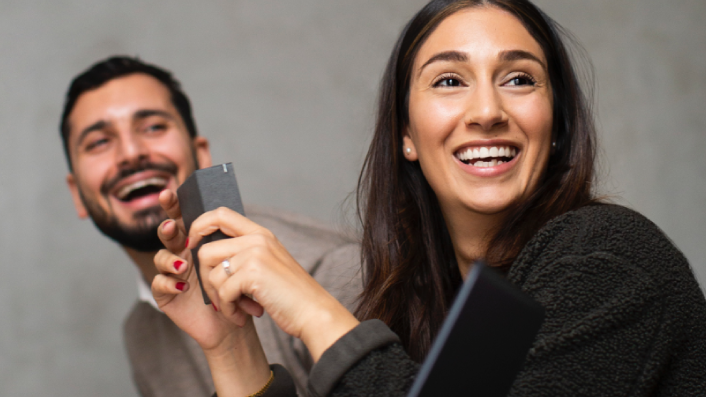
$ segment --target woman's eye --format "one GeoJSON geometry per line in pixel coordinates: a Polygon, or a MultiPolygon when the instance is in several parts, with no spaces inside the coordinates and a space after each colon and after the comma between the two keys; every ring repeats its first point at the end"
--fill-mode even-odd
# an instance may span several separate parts
{"type": "Polygon", "coordinates": [[[433,85],[436,87],[457,87],[461,86],[461,82],[458,79],[454,78],[443,78],[438,81],[433,85]]]}
{"type": "Polygon", "coordinates": [[[527,75],[518,75],[509,80],[506,84],[512,86],[523,86],[528,85],[532,86],[536,85],[534,80],[531,76],[527,75]]]}

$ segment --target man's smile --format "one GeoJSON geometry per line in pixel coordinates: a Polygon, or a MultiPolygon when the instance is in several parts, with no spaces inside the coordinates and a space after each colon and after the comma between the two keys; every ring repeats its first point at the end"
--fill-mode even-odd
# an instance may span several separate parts
{"type": "Polygon", "coordinates": [[[127,207],[134,212],[142,209],[159,205],[158,200],[159,193],[166,188],[170,188],[175,189],[178,185],[175,177],[176,167],[170,164],[157,164],[149,163],[137,168],[120,170],[119,174],[105,182],[101,189],[105,197],[118,202],[113,204],[127,207]]]}

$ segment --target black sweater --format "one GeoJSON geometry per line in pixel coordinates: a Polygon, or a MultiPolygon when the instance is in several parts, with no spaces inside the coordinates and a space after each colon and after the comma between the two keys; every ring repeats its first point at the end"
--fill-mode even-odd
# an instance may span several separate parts
{"type": "MultiPolygon", "coordinates": [[[[544,306],[546,317],[541,329],[511,390],[510,396],[706,396],[706,300],[684,256],[654,224],[636,212],[615,205],[593,205],[567,213],[552,220],[529,241],[507,274],[509,280],[544,306]]],[[[362,323],[330,347],[312,369],[309,382],[310,396],[404,396],[420,367],[405,354],[396,335],[379,320],[370,320],[362,323]]]]}

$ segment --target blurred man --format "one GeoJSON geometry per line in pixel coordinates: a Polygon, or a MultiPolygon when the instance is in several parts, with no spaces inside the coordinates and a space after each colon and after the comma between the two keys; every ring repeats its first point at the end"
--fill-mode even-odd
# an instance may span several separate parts
{"type": "MultiPolygon", "coordinates": [[[[124,337],[135,382],[142,396],[180,396],[211,395],[214,389],[206,361],[198,345],[167,318],[158,308],[152,297],[149,286],[156,273],[153,263],[153,255],[163,247],[157,236],[157,228],[167,216],[158,203],[159,192],[165,188],[176,189],[195,169],[212,166],[208,139],[198,135],[188,98],[168,71],[129,57],[113,57],[97,63],[74,79],[67,92],[60,129],[69,169],[67,181],[78,216],[91,219],[102,233],[122,246],[138,271],[138,300],[125,322],[124,337]]],[[[299,262],[306,269],[335,296],[350,308],[359,289],[357,246],[341,235],[300,216],[246,206],[247,216],[272,231],[299,262]]],[[[266,315],[255,322],[269,362],[283,364],[291,372],[300,391],[304,392],[311,361],[303,345],[280,331],[266,315]]]]}

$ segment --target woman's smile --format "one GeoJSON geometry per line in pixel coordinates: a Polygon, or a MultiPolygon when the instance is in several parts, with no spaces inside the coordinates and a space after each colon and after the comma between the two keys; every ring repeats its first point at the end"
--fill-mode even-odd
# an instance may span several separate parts
{"type": "Polygon", "coordinates": [[[517,159],[520,151],[515,144],[498,141],[499,142],[493,142],[471,143],[454,152],[454,157],[460,164],[461,169],[473,175],[484,177],[491,177],[500,175],[512,169],[517,163],[517,159]]]}

